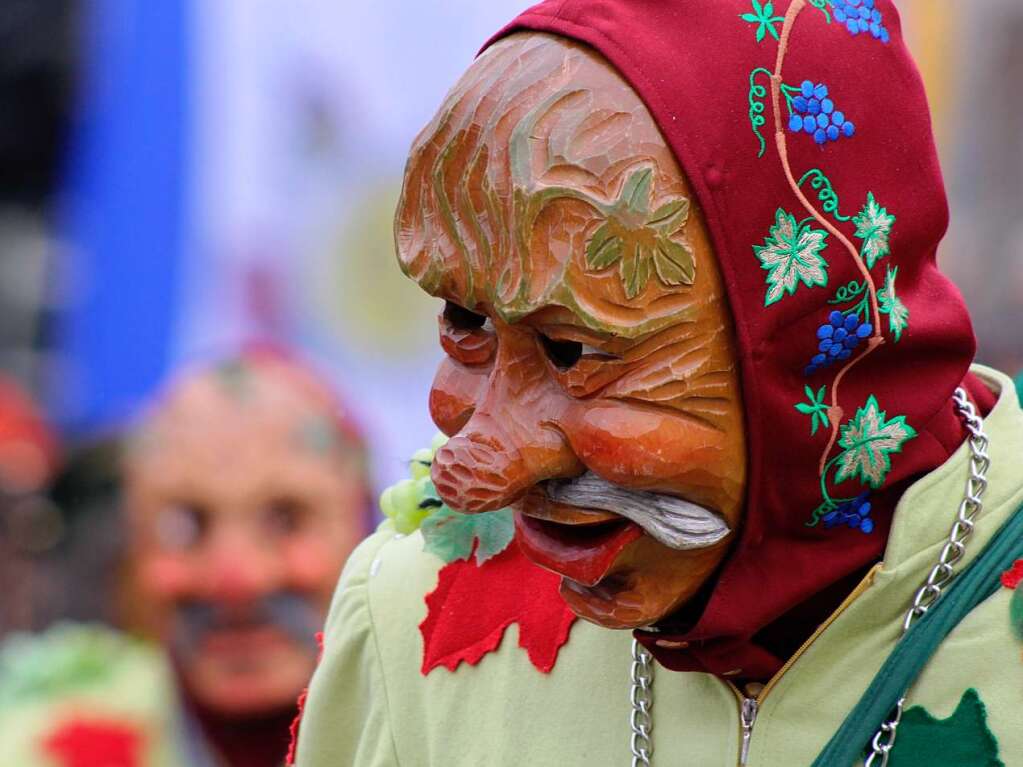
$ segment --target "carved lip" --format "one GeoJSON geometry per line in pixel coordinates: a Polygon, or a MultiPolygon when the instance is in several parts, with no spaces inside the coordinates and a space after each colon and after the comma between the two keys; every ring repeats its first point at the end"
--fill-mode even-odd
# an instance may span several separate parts
{"type": "Polygon", "coordinates": [[[516,505],[516,531],[521,549],[537,564],[585,586],[594,586],[609,573],[621,552],[645,533],[664,545],[677,550],[699,549],[717,544],[731,533],[728,525],[718,513],[674,496],[630,489],[608,482],[591,471],[575,478],[546,480],[533,488],[516,505]]]}
{"type": "Polygon", "coordinates": [[[592,587],[606,576],[623,550],[643,535],[643,530],[635,523],[615,515],[608,521],[579,524],[554,522],[526,514],[520,509],[515,512],[516,536],[521,549],[533,562],[568,579],[592,587]]]}

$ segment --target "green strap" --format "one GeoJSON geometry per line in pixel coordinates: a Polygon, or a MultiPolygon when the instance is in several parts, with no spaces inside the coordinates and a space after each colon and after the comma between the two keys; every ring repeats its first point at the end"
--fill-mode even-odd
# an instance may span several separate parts
{"type": "Polygon", "coordinates": [[[858,763],[874,735],[893,710],[897,702],[910,688],[946,636],[977,606],[1000,588],[1000,574],[1023,556],[1023,506],[1005,524],[979,556],[956,578],[944,594],[925,615],[916,621],[888,657],[860,700],[814,762],[812,767],[833,767],[858,763]]]}

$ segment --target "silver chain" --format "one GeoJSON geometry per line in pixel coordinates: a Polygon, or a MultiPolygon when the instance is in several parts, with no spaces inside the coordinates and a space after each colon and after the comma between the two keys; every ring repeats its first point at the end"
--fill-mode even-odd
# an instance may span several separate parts
{"type": "MultiPolygon", "coordinates": [[[[925,583],[917,592],[903,623],[903,633],[937,601],[956,574],[955,567],[965,555],[967,542],[974,532],[974,520],[983,508],[982,497],[988,485],[986,476],[991,463],[987,451],[989,441],[983,429],[983,421],[977,414],[964,389],[957,388],[953,397],[955,405],[969,433],[970,471],[965,493],[948,538],[941,551],[938,562],[931,570],[925,583]]],[[[631,685],[630,699],[632,707],[630,718],[632,767],[650,767],[652,752],[653,667],[651,654],[634,639],[632,644],[631,685]]],[[[871,742],[872,751],[863,767],[887,767],[903,712],[905,701],[905,695],[898,700],[891,718],[883,724],[871,742]]]]}
{"type": "MultiPolygon", "coordinates": [[[[983,508],[982,497],[987,487],[987,472],[991,465],[987,450],[989,442],[983,428],[983,421],[977,414],[964,389],[958,388],[954,394],[953,400],[970,434],[969,445],[971,453],[970,472],[964,497],[960,505],[948,539],[941,551],[938,562],[931,570],[925,583],[917,592],[903,623],[903,637],[913,623],[927,612],[941,596],[944,590],[956,575],[955,568],[966,552],[966,543],[973,533],[975,525],[974,520],[983,508]]],[[[904,694],[898,701],[890,719],[884,723],[875,735],[871,744],[872,751],[864,763],[864,767],[887,767],[891,750],[894,746],[906,699],[904,694]]]]}
{"type": "Polygon", "coordinates": [[[631,685],[630,700],[632,709],[630,715],[632,767],[649,767],[653,751],[652,739],[653,675],[652,655],[634,638],[632,644],[631,685]]]}

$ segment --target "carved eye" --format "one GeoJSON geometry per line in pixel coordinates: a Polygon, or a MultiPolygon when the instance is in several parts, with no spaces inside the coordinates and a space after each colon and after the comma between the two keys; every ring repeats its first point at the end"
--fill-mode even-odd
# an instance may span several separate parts
{"type": "Polygon", "coordinates": [[[449,301],[446,302],[443,314],[444,318],[450,325],[454,329],[470,331],[483,328],[489,319],[484,315],[473,312],[449,301]]]}
{"type": "Polygon", "coordinates": [[[548,358],[559,370],[567,370],[573,367],[582,357],[585,347],[581,342],[566,340],[554,340],[545,335],[540,334],[543,347],[548,358]]]}

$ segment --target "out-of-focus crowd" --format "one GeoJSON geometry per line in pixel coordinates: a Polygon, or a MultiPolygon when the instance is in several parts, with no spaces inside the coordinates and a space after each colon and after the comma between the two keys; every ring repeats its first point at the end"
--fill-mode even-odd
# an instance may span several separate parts
{"type": "Polygon", "coordinates": [[[64,452],[33,401],[10,380],[0,383],[0,606],[0,740],[0,763],[78,767],[162,765],[279,765],[286,756],[298,699],[316,663],[318,635],[343,561],[372,524],[364,442],[351,412],[315,372],[279,349],[251,349],[180,372],[146,411],[117,435],[64,452]],[[92,582],[93,617],[106,616],[105,623],[60,621],[38,634],[23,633],[48,624],[53,612],[71,615],[60,594],[73,591],[68,576],[92,582]]]}

